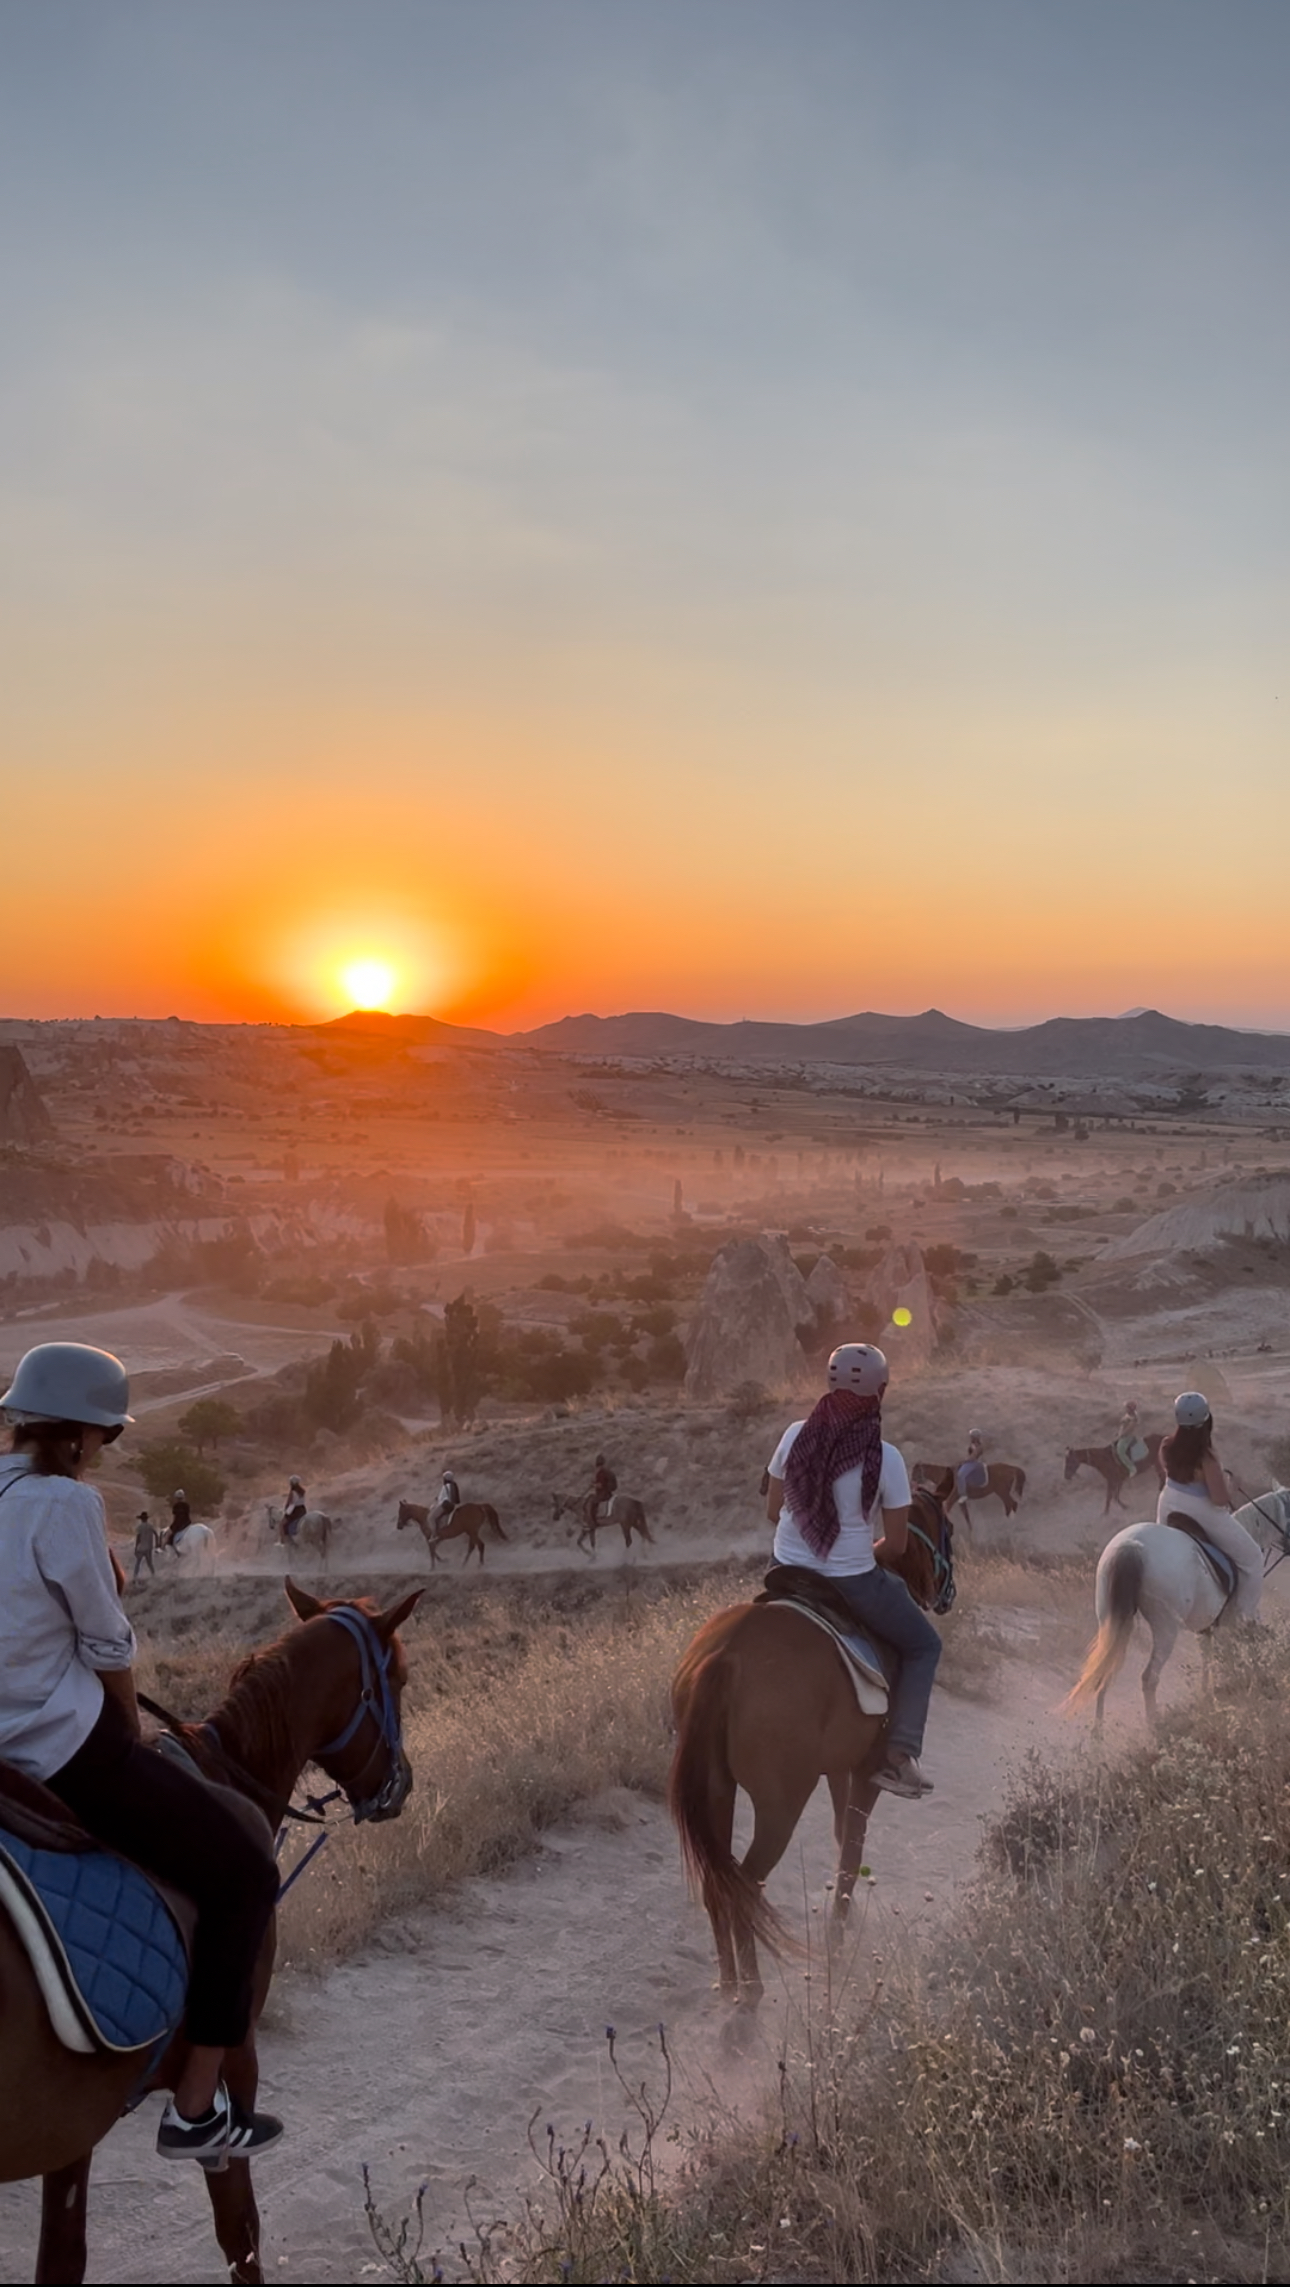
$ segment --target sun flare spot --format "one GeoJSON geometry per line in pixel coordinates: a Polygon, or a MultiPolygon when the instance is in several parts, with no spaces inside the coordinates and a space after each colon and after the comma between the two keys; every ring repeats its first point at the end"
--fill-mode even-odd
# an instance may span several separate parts
{"type": "Polygon", "coordinates": [[[375,1010],[387,1008],[395,992],[396,974],[391,962],[372,956],[364,956],[347,963],[340,972],[341,982],[350,1005],[355,1008],[375,1010]]]}

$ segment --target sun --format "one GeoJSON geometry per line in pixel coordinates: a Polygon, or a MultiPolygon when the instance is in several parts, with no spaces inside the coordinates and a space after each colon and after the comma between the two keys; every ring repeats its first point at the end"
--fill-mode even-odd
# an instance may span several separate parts
{"type": "Polygon", "coordinates": [[[396,973],[391,963],[378,957],[364,956],[348,963],[340,972],[341,983],[352,1007],[367,1010],[385,1009],[394,995],[396,983],[396,973]]]}

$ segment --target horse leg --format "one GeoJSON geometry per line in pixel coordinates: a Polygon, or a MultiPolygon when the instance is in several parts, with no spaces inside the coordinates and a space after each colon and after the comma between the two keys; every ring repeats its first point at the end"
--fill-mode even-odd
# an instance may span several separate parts
{"type": "MultiPolygon", "coordinates": [[[[742,1861],[742,1872],[762,1887],[785,1853],[817,1781],[817,1769],[804,1781],[783,1772],[780,1777],[786,1791],[772,1804],[764,1796],[754,1799],[754,1834],[742,1861]]],[[[742,1916],[736,1916],[734,1936],[739,1982],[738,2004],[741,2009],[754,2010],[765,1992],[758,1966],[755,1937],[742,1916]]]]}
{"type": "MultiPolygon", "coordinates": [[[[260,2219],[253,2186],[249,2160],[231,2159],[222,2171],[205,2170],[217,2239],[235,2287],[257,2287],[262,2278],[260,2243],[260,2219]]],[[[223,2075],[230,2092],[248,2110],[253,2109],[258,2087],[258,2059],[253,2031],[239,2050],[227,2054],[223,2075]]]]}
{"type": "Polygon", "coordinates": [[[84,2276],[86,2261],[86,2228],[88,2191],[92,2152],[61,2169],[45,2175],[42,2180],[41,2227],[35,2274],[36,2283],[57,2283],[57,2287],[78,2287],[84,2276]]]}
{"type": "Polygon", "coordinates": [[[478,1553],[481,1570],[485,1560],[485,1553],[483,1539],[483,1530],[481,1526],[477,1531],[471,1535],[470,1546],[467,1551],[467,1563],[472,1552],[478,1553]]]}
{"type": "Polygon", "coordinates": [[[1179,1631],[1179,1623],[1172,1613],[1163,1611],[1148,1620],[1152,1636],[1152,1650],[1142,1677],[1142,1684],[1148,1727],[1153,1733],[1157,1726],[1157,1690],[1162,1671],[1175,1645],[1179,1631]]]}
{"type": "Polygon", "coordinates": [[[862,1865],[869,1817],[876,1803],[878,1791],[860,1770],[829,1775],[828,1782],[834,1808],[834,1826],[839,1855],[831,1922],[831,1934],[838,1932],[847,1920],[855,1885],[862,1865]]]}

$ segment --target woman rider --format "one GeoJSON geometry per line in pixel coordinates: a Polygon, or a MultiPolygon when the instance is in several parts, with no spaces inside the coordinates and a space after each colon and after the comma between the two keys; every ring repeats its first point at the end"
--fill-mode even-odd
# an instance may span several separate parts
{"type": "Polygon", "coordinates": [[[1198,1391],[1179,1394],[1174,1406],[1176,1428],[1161,1441],[1160,1458],[1167,1481],[1158,1498],[1157,1522],[1166,1522],[1171,1511],[1183,1511],[1234,1564],[1237,1576],[1231,1609],[1234,1618],[1252,1622],[1257,1618],[1263,1583],[1263,1551],[1233,1514],[1226,1476],[1213,1444],[1213,1423],[1208,1400],[1198,1391]]]}
{"type": "Polygon", "coordinates": [[[956,1499],[966,1502],[969,1496],[982,1494],[988,1490],[989,1480],[987,1467],[984,1461],[984,1439],[978,1428],[969,1431],[967,1446],[967,1456],[956,1472],[956,1499]]]}
{"type": "Polygon", "coordinates": [[[118,1358],[89,1345],[49,1342],[26,1353],[0,1406],[13,1431],[12,1450],[0,1459],[0,1756],[56,1793],[96,1839],[191,1897],[198,1908],[184,2027],[189,2045],[157,2136],[158,2153],[215,2162],[226,2154],[249,2155],[278,2140],[283,2124],[272,2116],[248,2111],[227,2091],[220,2077],[225,2050],[239,2048],[249,2033],[255,1965],[277,1898],[277,1874],[267,1843],[258,1842],[217,1790],[141,1744],[132,1665],[136,1646],[109,1556],[103,1498],[82,1479],[100,1453],[130,1423],[128,1379],[118,1358]]]}
{"type": "Polygon", "coordinates": [[[848,1342],[834,1351],[828,1365],[829,1389],[806,1420],[791,1424],[770,1459],[767,1515],[777,1526],[773,1551],[777,1563],[807,1567],[828,1577],[862,1624],[894,1646],[901,1656],[892,1692],[885,1762],[872,1776],[879,1788],[915,1800],[932,1790],[919,1765],[932,1688],[942,1648],[940,1638],[897,1575],[882,1568],[881,1558],[901,1556],[906,1548],[910,1485],[903,1456],[881,1436],[881,1401],[890,1376],[885,1355],[873,1345],[848,1342]],[[872,1520],[880,1509],[883,1535],[875,1542],[872,1520]]]}

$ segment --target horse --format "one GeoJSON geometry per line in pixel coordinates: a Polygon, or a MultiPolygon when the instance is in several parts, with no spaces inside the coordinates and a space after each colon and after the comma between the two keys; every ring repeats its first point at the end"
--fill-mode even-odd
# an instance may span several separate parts
{"type": "MultiPolygon", "coordinates": [[[[1150,1521],[1125,1527],[1106,1544],[1096,1574],[1096,1614],[1099,1624],[1079,1678],[1064,1704],[1073,1709],[1096,1697],[1095,1725],[1101,1726],[1106,1694],[1126,1657],[1136,1614],[1141,1613],[1151,1630],[1152,1650],[1141,1680],[1148,1723],[1156,1726],[1158,1682],[1181,1629],[1203,1635],[1219,1620],[1227,1599],[1195,1540],[1174,1526],[1150,1521]]],[[[1265,1571],[1290,1554],[1290,1489],[1277,1487],[1234,1512],[1265,1552],[1265,1571]]]]}
{"type": "Polygon", "coordinates": [[[163,1546],[184,1562],[186,1568],[207,1565],[215,1553],[215,1534],[210,1526],[194,1522],[166,1539],[163,1546]]]}
{"type": "MultiPolygon", "coordinates": [[[[171,1724],[204,1776],[239,1793],[280,1827],[304,1765],[315,1761],[345,1794],[356,1820],[397,1818],[413,1783],[402,1741],[400,1707],[407,1660],[396,1633],[423,1593],[419,1589],[384,1611],[367,1599],[321,1603],[288,1578],[286,1595],[301,1625],[240,1663],[225,1698],[205,1725],[171,1724]]],[[[144,2080],[139,2055],[78,2054],[62,2046],[53,2031],[24,1947],[0,1911],[0,2183],[42,2176],[42,2225],[35,2277],[38,2282],[79,2282],[84,2278],[88,2184],[93,2153],[131,2100],[151,2089],[175,2089],[186,2046],[178,2033],[144,2080]]],[[[217,2237],[233,2282],[261,2282],[260,2225],[247,2159],[230,2159],[223,2171],[205,2170],[217,2237]]],[[[263,2008],[273,1969],[275,1933],[271,1924],[258,1964],[252,2030],[242,2048],[227,2053],[223,2077],[232,2094],[250,2109],[259,2082],[254,2026],[263,2008]]]]}
{"type": "Polygon", "coordinates": [[[270,1528],[288,1551],[306,1548],[317,1548],[325,1566],[328,1556],[331,1536],[340,1522],[324,1512],[308,1510],[298,1522],[292,1534],[285,1536],[281,1512],[273,1503],[267,1503],[266,1512],[270,1528]]]}
{"type": "MultiPolygon", "coordinates": [[[[976,1501],[994,1497],[1000,1500],[1006,1517],[1013,1516],[1019,1505],[1026,1485],[1026,1471],[1018,1465],[1001,1462],[986,1464],[987,1483],[982,1489],[970,1491],[966,1501],[976,1501]]],[[[965,1525],[970,1529],[971,1520],[967,1503],[957,1491],[957,1471],[953,1465],[916,1462],[912,1472],[912,1482],[916,1485],[925,1484],[950,1513],[956,1506],[961,1508],[965,1525]]]]}
{"type": "Polygon", "coordinates": [[[489,1503],[460,1503],[436,1527],[433,1508],[400,1500],[395,1527],[401,1531],[411,1524],[419,1527],[425,1539],[432,1565],[439,1561],[438,1545],[445,1540],[465,1535],[468,1544],[464,1553],[464,1564],[468,1565],[472,1553],[478,1553],[481,1569],[484,1562],[483,1531],[488,1526],[503,1542],[509,1538],[502,1528],[495,1508],[489,1503]]]}
{"type": "Polygon", "coordinates": [[[1104,1516],[1109,1515],[1112,1503],[1123,1508],[1121,1493],[1125,1482],[1154,1468],[1162,1490],[1165,1482],[1165,1471],[1159,1457],[1162,1437],[1158,1432],[1143,1438],[1148,1452],[1126,1473],[1114,1446],[1068,1448],[1065,1455],[1064,1480],[1072,1482],[1081,1466],[1091,1466],[1103,1477],[1105,1488],[1104,1516]]]}
{"type": "Polygon", "coordinates": [[[579,1498],[553,1493],[553,1521],[559,1521],[564,1514],[576,1516],[583,1520],[575,1544],[594,1557],[596,1532],[608,1525],[617,1524],[622,1532],[625,1549],[629,1549],[633,1532],[653,1546],[653,1536],[649,1529],[643,1505],[636,1497],[616,1491],[601,1508],[592,1494],[579,1498]]]}
{"type": "MultiPolygon", "coordinates": [[[[829,1782],[839,1856],[830,1927],[831,1941],[843,1934],[863,1856],[868,1819],[879,1797],[871,1775],[880,1758],[886,1718],[862,1714],[841,1653],[815,1621],[783,1604],[754,1603],[723,1609],[700,1629],[683,1655],[671,1685],[677,1739],[667,1795],[690,1885],[706,1906],[716,1947],[721,1994],[742,2012],[755,2010],[764,1990],[756,1958],[758,1942],[779,1959],[794,1948],[784,1923],[764,1898],[763,1885],[784,1853],[821,1775],[829,1782]],[[732,1854],[736,1788],[743,1787],[754,1807],[754,1834],[741,1863],[732,1854]]],[[[903,1557],[893,1565],[921,1607],[947,1605],[944,1553],[953,1529],[922,1493],[903,1557]]]]}

